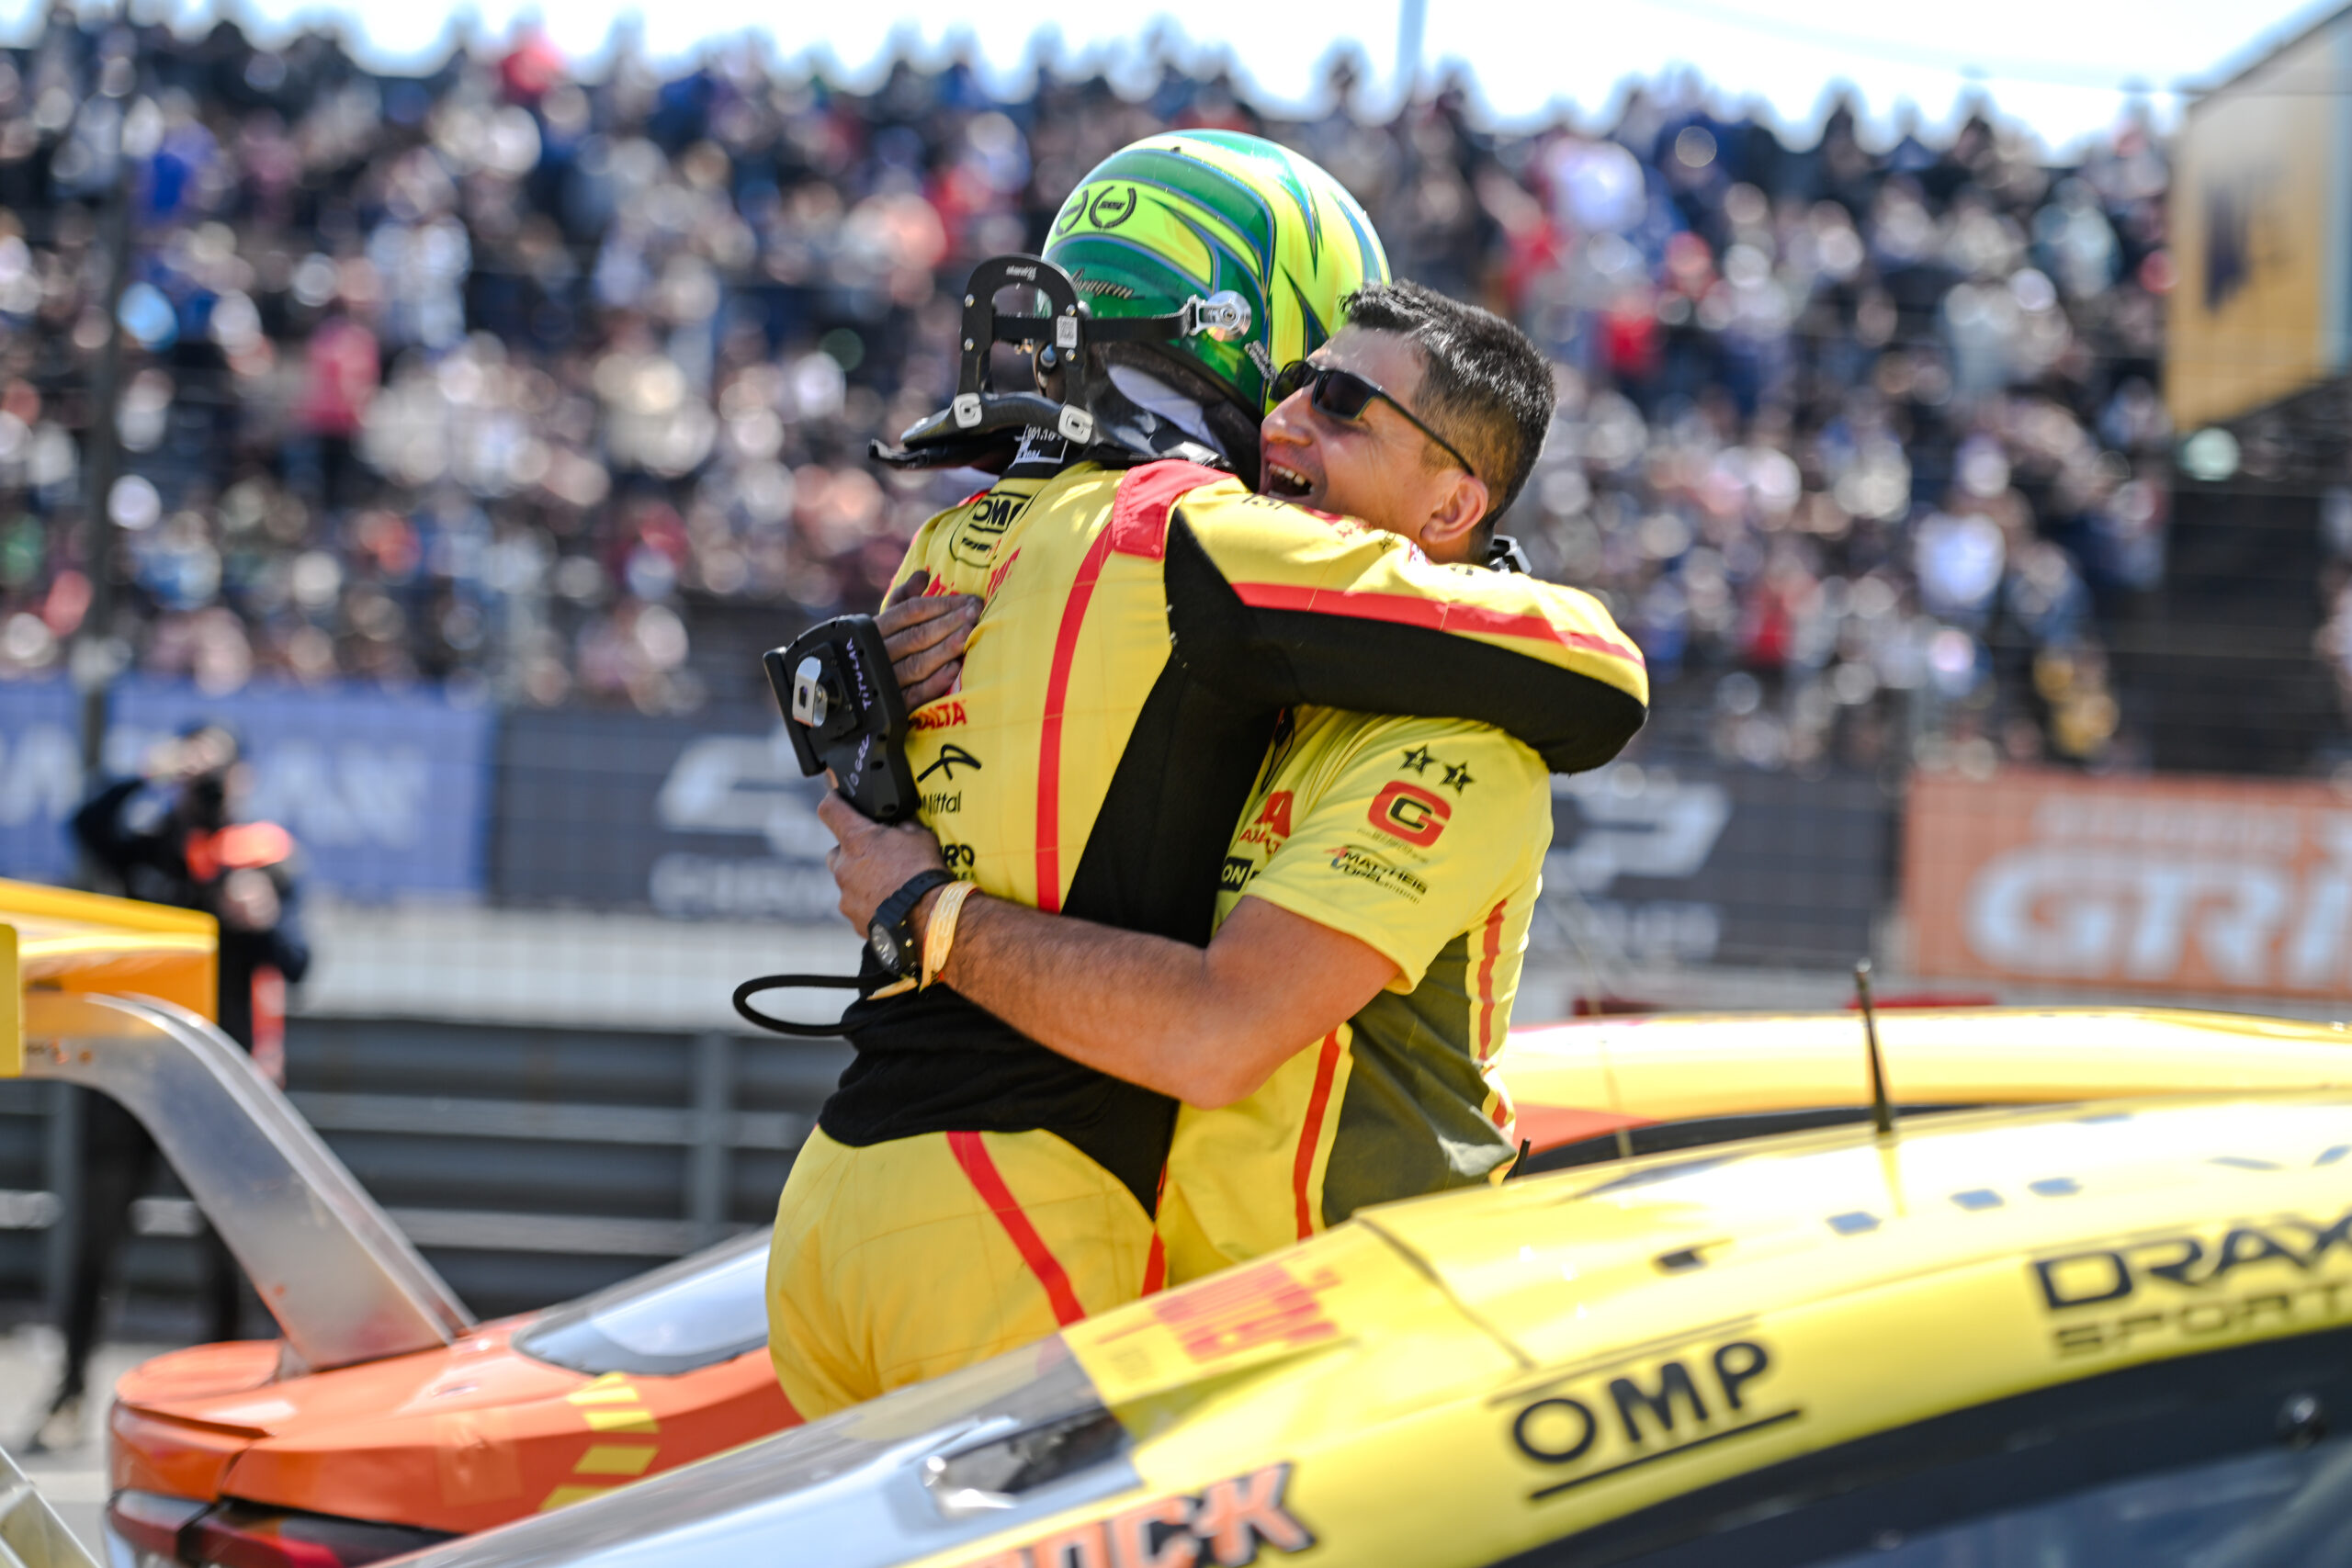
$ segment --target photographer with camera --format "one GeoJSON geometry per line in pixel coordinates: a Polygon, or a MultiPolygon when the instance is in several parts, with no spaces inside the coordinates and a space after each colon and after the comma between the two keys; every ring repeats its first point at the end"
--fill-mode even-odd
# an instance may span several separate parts
{"type": "MultiPolygon", "coordinates": [[[[311,957],[299,924],[291,837],[275,823],[236,821],[235,809],[249,776],[235,733],[219,723],[199,721],[153,749],[141,775],[108,783],[78,811],[70,825],[75,840],[103,878],[126,897],[209,913],[219,922],[217,1021],[222,1032],[253,1054],[265,1075],[282,1086],[284,988],[302,979],[311,957]]],[[[60,1326],[66,1341],[62,1385],[34,1441],[36,1449],[69,1449],[83,1440],[87,1366],[98,1334],[102,1287],[130,1230],[131,1208],[153,1175],[158,1150],[131,1114],[103,1095],[77,1091],[80,1160],[74,1263],[60,1326]]],[[[208,1227],[200,1236],[206,1342],[238,1337],[240,1272],[224,1247],[208,1227]]]]}

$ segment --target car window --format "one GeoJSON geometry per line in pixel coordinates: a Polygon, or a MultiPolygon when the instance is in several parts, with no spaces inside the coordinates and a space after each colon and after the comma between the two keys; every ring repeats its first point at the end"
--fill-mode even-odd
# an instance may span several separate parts
{"type": "Polygon", "coordinates": [[[2146,1364],[1989,1403],[1765,1467],[1575,1532],[1509,1560],[1510,1568],[2297,1568],[2352,1561],[2352,1435],[2341,1431],[2352,1405],[2352,1331],[2335,1330],[2146,1364]]]}
{"type": "Polygon", "coordinates": [[[591,1374],[677,1375],[763,1348],[767,1338],[764,1290],[770,1235],[764,1228],[550,1312],[514,1339],[514,1348],[537,1359],[591,1374]]]}
{"type": "Polygon", "coordinates": [[[2304,1450],[2259,1452],[2097,1487],[2065,1498],[2008,1509],[1910,1538],[1890,1527],[1868,1548],[1823,1561],[1822,1568],[1977,1568],[1984,1564],[2029,1564],[2036,1568],[2286,1568],[2352,1561],[2352,1443],[2339,1442],[2304,1450]]]}

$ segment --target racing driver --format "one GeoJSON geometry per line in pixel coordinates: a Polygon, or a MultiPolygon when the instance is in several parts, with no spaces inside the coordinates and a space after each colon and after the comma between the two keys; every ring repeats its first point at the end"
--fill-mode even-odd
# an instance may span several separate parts
{"type": "MultiPolygon", "coordinates": [[[[1269,142],[1232,133],[1193,132],[1150,138],[1107,159],[1065,202],[1045,255],[983,262],[967,296],[959,394],[885,460],[1001,471],[1000,482],[922,529],[900,574],[984,599],[955,694],[922,709],[908,748],[928,825],[959,878],[995,898],[1203,947],[1213,934],[1219,870],[1283,709],[1302,704],[1470,718],[1508,730],[1556,772],[1592,767],[1614,755],[1643,720],[1647,689],[1638,660],[1595,601],[1524,577],[1434,564],[1402,538],[1250,493],[1273,371],[1328,344],[1346,297],[1387,270],[1368,220],[1328,174],[1269,142]],[[999,341],[1034,348],[1040,391],[995,393],[986,357],[999,341]],[[1046,314],[998,317],[994,298],[1017,285],[1046,314]]],[[[1054,1054],[944,986],[922,987],[913,910],[946,874],[930,867],[880,901],[871,923],[865,993],[843,1021],[857,1054],[794,1167],[780,1210],[768,1280],[772,1353],[786,1395],[809,1417],[981,1359],[1164,1283],[1167,1260],[1152,1227],[1177,1117],[1174,1099],[1054,1054]]],[[[1352,986],[1310,1009],[1335,1022],[1350,1015],[1352,986]]],[[[1285,1016],[1269,1032],[1294,1042],[1315,1034],[1285,1016]]]]}
{"type": "MultiPolygon", "coordinates": [[[[1216,933],[1205,948],[1032,910],[976,894],[961,898],[937,980],[1054,1050],[1181,1101],[1158,1222],[1172,1286],[1301,1239],[1363,1207],[1503,1175],[1514,1153],[1509,1101],[1492,1069],[1509,1021],[1551,822],[1547,769],[1527,748],[1490,725],[1306,707],[1280,731],[1220,873],[1216,933]],[[1345,998],[1340,1018],[1306,1017],[1313,1004],[1345,998]],[[1306,1024],[1302,1035],[1269,1032],[1284,1015],[1306,1024]]],[[[1346,326],[1278,387],[1306,382],[1270,414],[1261,431],[1267,485],[1399,535],[1442,563],[1488,560],[1495,523],[1532,470],[1554,407],[1549,367],[1534,344],[1507,321],[1412,284],[1366,286],[1346,300],[1346,326]]],[[[861,930],[881,897],[943,857],[921,827],[878,828],[836,795],[818,808],[842,840],[833,863],[847,915],[861,930]]],[[[962,606],[933,596],[900,613],[905,677],[947,689],[962,606]]],[[[927,940],[943,892],[917,906],[917,933],[927,940]]]]}

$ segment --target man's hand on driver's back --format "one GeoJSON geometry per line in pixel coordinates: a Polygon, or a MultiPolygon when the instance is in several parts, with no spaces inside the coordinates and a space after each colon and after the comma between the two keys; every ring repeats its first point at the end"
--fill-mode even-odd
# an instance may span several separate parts
{"type": "Polygon", "coordinates": [[[958,594],[925,595],[930,575],[919,570],[889,592],[876,620],[907,706],[911,711],[950,693],[959,674],[966,643],[984,604],[979,596],[958,594]]]}

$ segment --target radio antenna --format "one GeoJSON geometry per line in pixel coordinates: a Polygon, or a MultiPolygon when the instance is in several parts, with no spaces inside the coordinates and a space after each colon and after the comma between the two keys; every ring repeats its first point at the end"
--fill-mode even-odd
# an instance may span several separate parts
{"type": "Polygon", "coordinates": [[[1880,1135],[1891,1135],[1894,1131],[1894,1114],[1886,1082],[1870,984],[1871,963],[1866,958],[1857,962],[1853,971],[1859,1008],[1864,1026],[1871,1082],[1872,1120],[1875,1130],[1880,1135]]]}

